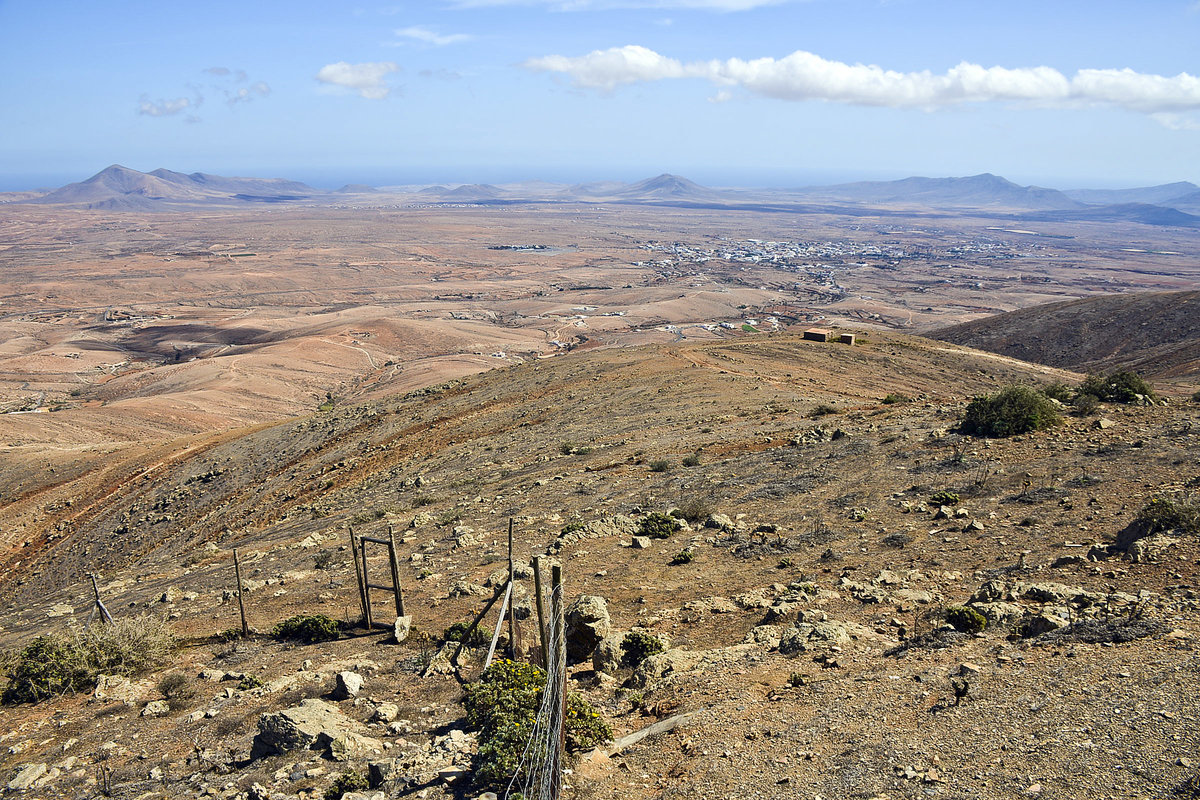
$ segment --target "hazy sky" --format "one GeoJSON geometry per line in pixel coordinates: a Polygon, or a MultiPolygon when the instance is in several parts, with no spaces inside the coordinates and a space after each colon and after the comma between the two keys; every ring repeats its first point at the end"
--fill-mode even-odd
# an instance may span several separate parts
{"type": "Polygon", "coordinates": [[[1127,186],[1200,179],[1200,0],[441,0],[352,4],[296,1],[108,2],[0,0],[0,188],[30,188],[84,178],[113,162],[136,168],[298,178],[320,185],[454,181],[637,179],[669,170],[708,184],[799,185],[848,179],[997,173],[1022,183],[1058,186],[1127,186]]]}

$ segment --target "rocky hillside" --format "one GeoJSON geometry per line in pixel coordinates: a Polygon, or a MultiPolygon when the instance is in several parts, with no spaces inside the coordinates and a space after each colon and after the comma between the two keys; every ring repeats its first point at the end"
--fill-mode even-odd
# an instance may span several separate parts
{"type": "MultiPolygon", "coordinates": [[[[5,564],[0,636],[9,648],[86,618],[93,598],[82,574],[98,569],[100,593],[115,616],[166,615],[184,643],[167,669],[32,705],[6,706],[0,780],[28,796],[320,797],[343,773],[361,775],[390,796],[477,797],[469,766],[480,743],[463,716],[461,681],[477,676],[483,652],[470,651],[455,675],[442,632],[477,613],[503,578],[507,522],[513,518],[518,559],[545,552],[562,564],[569,601],[590,597],[595,652],[572,669],[571,683],[613,728],[615,744],[575,756],[566,796],[575,798],[750,797],[1162,797],[1196,777],[1200,539],[1162,534],[1110,546],[1150,497],[1184,498],[1200,484],[1200,404],[1102,408],[1100,417],[1070,418],[1051,431],[988,442],[951,433],[969,396],[1011,383],[1077,379],[1073,374],[927,340],[872,332],[854,347],[776,335],[736,341],[580,353],[238,433],[181,443],[175,453],[135,454],[13,500],[7,521],[23,534],[5,564]],[[352,631],[329,643],[285,643],[263,635],[283,619],[302,612],[353,621],[357,604],[347,527],[369,535],[396,531],[411,629],[400,634],[352,631]],[[658,638],[667,649],[633,670],[616,659],[623,634],[637,630],[658,638]],[[238,624],[232,549],[245,572],[251,641],[225,641],[216,635],[238,624]],[[665,540],[642,537],[642,520],[673,508],[689,521],[665,540]],[[659,732],[637,741],[625,738],[661,721],[659,732]]],[[[530,571],[521,566],[517,608],[525,643],[533,640],[530,571]]],[[[395,614],[379,591],[374,613],[389,623],[395,614]]]]}
{"type": "Polygon", "coordinates": [[[1103,295],[1023,309],[934,331],[931,337],[1024,360],[1084,372],[1133,370],[1151,378],[1192,383],[1200,381],[1200,291],[1103,295]]]}

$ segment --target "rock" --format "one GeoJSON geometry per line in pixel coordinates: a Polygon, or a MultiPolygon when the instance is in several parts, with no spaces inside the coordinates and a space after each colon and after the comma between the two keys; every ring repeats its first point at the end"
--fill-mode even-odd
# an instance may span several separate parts
{"type": "Polygon", "coordinates": [[[381,754],[384,750],[382,741],[351,731],[345,731],[336,736],[327,739],[327,746],[330,757],[336,761],[360,760],[368,756],[381,754]]]}
{"type": "Polygon", "coordinates": [[[48,767],[46,763],[29,763],[21,766],[7,784],[7,789],[11,791],[22,791],[31,788],[35,782],[47,773],[48,767]]]}
{"type": "Polygon", "coordinates": [[[985,526],[978,519],[974,519],[963,528],[963,532],[966,533],[981,531],[985,530],[985,526]]]}
{"type": "Polygon", "coordinates": [[[104,699],[132,704],[147,700],[155,694],[157,690],[146,680],[134,682],[127,677],[107,675],[100,675],[97,680],[94,696],[98,699],[104,699]]]}
{"type": "Polygon", "coordinates": [[[965,676],[976,675],[980,673],[982,669],[977,665],[970,662],[964,662],[959,665],[958,672],[960,676],[965,676]]]}
{"type": "Polygon", "coordinates": [[[592,655],[593,669],[601,673],[610,673],[621,669],[621,652],[620,645],[623,638],[620,634],[610,633],[597,646],[592,655]]]}
{"type": "Polygon", "coordinates": [[[74,614],[74,610],[71,605],[63,603],[58,603],[50,606],[45,615],[52,618],[74,614]]]}
{"type": "Polygon", "coordinates": [[[412,625],[412,615],[405,615],[397,618],[394,625],[394,639],[397,644],[404,642],[408,638],[412,625]]]}
{"type": "Polygon", "coordinates": [[[1101,417],[1095,420],[1092,427],[1103,430],[1114,427],[1116,423],[1109,419],[1101,417]]]}
{"type": "Polygon", "coordinates": [[[335,686],[332,693],[333,698],[339,700],[344,700],[357,697],[362,688],[363,680],[359,674],[349,671],[342,671],[335,674],[335,686]]]}
{"type": "Polygon", "coordinates": [[[938,510],[935,513],[933,518],[936,520],[949,519],[953,517],[953,510],[946,506],[939,506],[938,510]]]}
{"type": "Polygon", "coordinates": [[[1024,616],[1019,624],[1022,635],[1027,638],[1035,637],[1063,627],[1068,623],[1058,617],[1045,613],[1024,616]]]}
{"type": "Polygon", "coordinates": [[[385,723],[389,723],[396,719],[399,713],[399,707],[393,703],[385,702],[377,706],[374,713],[374,720],[385,723]]]}
{"type": "Polygon", "coordinates": [[[428,677],[435,674],[451,674],[455,671],[450,659],[458,645],[457,641],[445,644],[433,657],[423,672],[421,677],[428,677]]]}
{"type": "Polygon", "coordinates": [[[1174,545],[1178,544],[1180,540],[1161,534],[1157,534],[1135,540],[1127,549],[1127,553],[1131,561],[1135,563],[1150,563],[1157,562],[1164,551],[1174,545]]]}
{"type": "Polygon", "coordinates": [[[846,626],[841,623],[833,622],[823,622],[821,623],[800,623],[783,631],[779,644],[779,653],[786,655],[790,655],[809,650],[809,644],[814,642],[826,645],[837,645],[851,642],[851,636],[846,626]]]}
{"type": "Polygon", "coordinates": [[[155,717],[166,716],[170,711],[170,707],[167,701],[163,700],[155,700],[149,702],[143,709],[140,715],[144,717],[155,717]]]}
{"type": "Polygon", "coordinates": [[[166,591],[164,591],[160,597],[160,602],[165,603],[173,603],[177,601],[179,597],[179,591],[173,587],[169,587],[166,591]]]}
{"type": "Polygon", "coordinates": [[[734,521],[726,515],[722,514],[711,514],[704,522],[704,528],[717,529],[723,531],[732,531],[734,528],[734,521]]]}
{"type": "Polygon", "coordinates": [[[990,625],[1005,624],[1021,619],[1025,615],[1025,610],[1022,606],[1012,603],[1000,601],[992,602],[980,602],[970,601],[969,606],[977,611],[987,619],[990,625]]]}
{"type": "Polygon", "coordinates": [[[475,533],[474,527],[466,526],[455,526],[452,531],[457,547],[464,547],[476,544],[480,541],[475,533]]]}
{"type": "Polygon", "coordinates": [[[371,792],[346,792],[342,794],[342,800],[385,800],[386,796],[384,792],[380,791],[375,791],[371,792]]]}
{"type": "Polygon", "coordinates": [[[606,602],[602,597],[590,595],[581,595],[565,610],[565,633],[567,657],[568,664],[578,664],[590,658],[599,644],[611,632],[611,623],[606,602]]]}
{"type": "Polygon", "coordinates": [[[751,629],[743,640],[746,643],[760,644],[771,648],[778,647],[780,642],[783,630],[782,626],[770,625],[760,625],[751,629]]]}
{"type": "Polygon", "coordinates": [[[482,586],[465,581],[458,581],[452,587],[449,592],[449,598],[464,597],[486,597],[492,594],[489,590],[482,586]]]}
{"type": "Polygon", "coordinates": [[[649,549],[651,546],[651,539],[647,536],[633,536],[631,540],[631,547],[635,549],[649,549]]]}
{"type": "Polygon", "coordinates": [[[258,719],[258,732],[253,742],[252,756],[257,757],[285,753],[295,749],[323,748],[330,742],[348,732],[359,733],[362,729],[361,724],[340,712],[335,706],[318,699],[305,699],[299,705],[274,713],[265,713],[258,719]]]}
{"type": "Polygon", "coordinates": [[[649,689],[661,682],[673,673],[689,671],[701,660],[701,655],[683,650],[679,648],[674,648],[648,657],[635,670],[629,681],[630,686],[636,689],[649,689]]]}

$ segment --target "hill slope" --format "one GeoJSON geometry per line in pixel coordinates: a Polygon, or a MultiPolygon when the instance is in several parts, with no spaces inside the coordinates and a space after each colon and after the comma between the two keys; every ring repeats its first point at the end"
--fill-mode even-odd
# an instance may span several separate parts
{"type": "Polygon", "coordinates": [[[1038,210],[1084,208],[1083,204],[1056,190],[1030,186],[1020,186],[999,176],[986,173],[968,177],[942,178],[914,177],[888,182],[862,182],[797,190],[800,195],[862,203],[898,203],[957,208],[1004,208],[1038,210]]]}
{"type": "Polygon", "coordinates": [[[281,179],[226,177],[201,173],[184,174],[164,169],[144,173],[118,165],[111,165],[88,179],[62,187],[31,201],[40,204],[67,205],[93,209],[151,211],[186,204],[250,201],[277,202],[301,199],[316,193],[315,189],[299,182],[281,179]]]}
{"type": "MultiPolygon", "coordinates": [[[[171,667],[195,693],[143,714],[166,670],[113,696],[72,695],[5,710],[5,781],[25,767],[46,777],[41,796],[85,796],[99,774],[112,797],[137,797],[150,785],[173,797],[207,797],[216,782],[236,793],[320,796],[338,772],[374,773],[386,793],[444,799],[479,796],[464,772],[476,744],[464,721],[461,684],[447,670],[442,631],[477,614],[505,573],[507,522],[514,522],[516,559],[547,552],[563,566],[567,602],[583,594],[606,598],[612,629],[597,658],[572,668],[570,682],[622,736],[683,710],[692,718],[613,757],[599,751],[572,765],[565,800],[775,797],[803,792],[828,797],[1046,797],[1163,796],[1194,774],[1197,602],[1198,541],[1162,542],[1164,562],[1089,562],[1087,543],[1109,541],[1148,490],[1177,492],[1194,477],[1200,442],[1194,406],[1106,409],[1110,427],[1074,418],[1052,432],[984,443],[948,434],[970,394],[1011,382],[1072,377],[1057,371],[924,339],[873,332],[858,346],[807,342],[794,335],[578,353],[250,430],[169,443],[150,453],[117,453],[93,471],[5,499],[0,528],[26,539],[7,551],[0,633],[7,647],[86,615],[93,597],[85,572],[101,570],[100,592],[116,615],[165,614],[187,639],[171,667]],[[266,630],[288,616],[318,612],[353,621],[357,582],[346,542],[348,527],[378,539],[397,534],[400,579],[415,629],[402,644],[360,629],[321,644],[280,643],[263,634],[232,643],[214,635],[238,624],[232,548],[238,548],[251,629],[266,630]],[[313,750],[257,757],[252,741],[260,716],[318,698],[371,738],[348,739],[336,765],[313,750]],[[1107,643],[1007,635],[1023,613],[1049,627],[1086,617],[1098,636],[1135,620],[1150,636],[1107,643]],[[661,638],[671,649],[635,673],[603,656],[633,629],[661,638]],[[941,627],[939,610],[975,598],[997,618],[976,636],[941,627]],[[679,505],[696,521],[665,540],[633,541],[640,518],[679,505]],[[358,700],[336,701],[329,693],[336,672],[354,670],[365,680],[358,700]],[[935,491],[962,495],[948,514],[928,502],[935,491]],[[885,392],[904,392],[916,401],[883,404],[885,392]]],[[[514,592],[526,643],[537,639],[528,576],[514,592]]],[[[461,678],[478,676],[484,651],[467,651],[461,678]]],[[[394,617],[379,591],[377,619],[394,617]]]]}
{"type": "Polygon", "coordinates": [[[1020,359],[1083,372],[1131,369],[1156,379],[1200,379],[1200,291],[1120,294],[1049,304],[1010,312],[934,331],[929,335],[935,338],[1020,359]]]}

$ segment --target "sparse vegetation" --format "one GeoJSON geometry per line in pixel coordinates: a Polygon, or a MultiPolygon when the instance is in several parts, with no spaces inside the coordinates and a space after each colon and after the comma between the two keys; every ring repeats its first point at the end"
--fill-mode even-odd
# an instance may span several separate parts
{"type": "Polygon", "coordinates": [[[1092,394],[1081,393],[1074,397],[1071,404],[1073,413],[1077,416],[1089,416],[1098,412],[1100,407],[1100,402],[1099,398],[1092,394]]]}
{"type": "Polygon", "coordinates": [[[313,564],[315,570],[324,571],[331,569],[333,567],[336,557],[336,551],[327,549],[321,551],[314,555],[313,564]]]}
{"type": "Polygon", "coordinates": [[[471,647],[478,647],[488,643],[490,639],[490,633],[485,626],[480,625],[475,628],[465,640],[469,627],[469,623],[461,621],[453,624],[446,629],[443,635],[444,640],[448,642],[462,642],[471,647]]]}
{"type": "Polygon", "coordinates": [[[562,456],[575,455],[586,455],[592,452],[592,448],[588,446],[583,445],[570,441],[562,441],[559,446],[559,451],[562,456]]]}
{"type": "Polygon", "coordinates": [[[350,772],[337,775],[324,793],[323,800],[341,800],[344,794],[354,792],[362,792],[370,787],[366,776],[359,773],[350,772]]]}
{"type": "Polygon", "coordinates": [[[695,454],[690,454],[686,456],[681,460],[681,464],[685,467],[695,467],[701,465],[701,459],[699,453],[695,454]]]}
{"type": "Polygon", "coordinates": [[[688,521],[689,523],[698,524],[704,522],[715,511],[712,503],[702,498],[692,498],[685,501],[672,511],[671,516],[688,521]]]}
{"type": "Polygon", "coordinates": [[[911,402],[913,398],[901,393],[890,393],[882,398],[881,403],[889,405],[894,404],[901,404],[911,402]]]}
{"type": "Polygon", "coordinates": [[[1059,423],[1061,417],[1054,403],[1042,393],[1028,386],[1016,385],[1007,388],[996,394],[975,397],[969,404],[960,427],[961,433],[992,438],[1002,438],[1047,428],[1059,423]]]}
{"type": "Polygon", "coordinates": [[[829,404],[818,404],[808,415],[813,418],[814,418],[841,413],[839,409],[829,404]]]}
{"type": "MultiPolygon", "coordinates": [[[[505,786],[520,768],[520,759],[533,726],[546,682],[545,672],[530,664],[501,659],[493,664],[482,674],[480,681],[467,685],[464,702],[468,724],[479,732],[479,749],[473,760],[473,781],[478,788],[505,786]]],[[[587,701],[575,694],[569,694],[564,725],[567,750],[578,750],[591,748],[612,737],[611,730],[587,701]]]]}
{"type": "Polygon", "coordinates": [[[1076,392],[1069,386],[1062,382],[1055,382],[1041,388],[1041,393],[1050,398],[1065,404],[1071,401],[1076,392]]]}
{"type": "Polygon", "coordinates": [[[569,534],[583,530],[585,526],[584,523],[578,520],[573,520],[565,525],[561,530],[560,535],[564,536],[569,534]]]}
{"type": "Polygon", "coordinates": [[[6,669],[9,681],[0,699],[5,704],[36,702],[69,692],[90,689],[100,675],[134,675],[161,665],[175,648],[175,637],[163,620],[148,615],[95,626],[86,631],[76,631],[66,635],[54,634],[38,637],[11,659],[6,669]]]}
{"type": "Polygon", "coordinates": [[[253,674],[247,673],[240,678],[236,687],[240,691],[249,691],[253,689],[262,687],[264,685],[262,680],[253,674]]]}
{"type": "Polygon", "coordinates": [[[308,644],[336,639],[339,635],[337,622],[322,613],[313,615],[297,615],[289,618],[277,624],[271,631],[272,638],[282,641],[297,641],[308,644]]]}
{"type": "Polygon", "coordinates": [[[669,461],[665,459],[657,459],[649,462],[648,465],[650,472],[663,473],[669,471],[671,465],[669,461]]]}
{"type": "Polygon", "coordinates": [[[180,672],[168,672],[159,679],[157,687],[162,696],[169,701],[173,710],[189,699],[195,696],[196,692],[194,684],[188,676],[180,672]]]}
{"type": "Polygon", "coordinates": [[[648,658],[664,650],[663,644],[656,636],[640,631],[632,631],[623,638],[620,646],[621,654],[621,663],[624,667],[635,669],[648,658]]]}
{"type": "Polygon", "coordinates": [[[1200,535],[1200,503],[1190,500],[1158,497],[1151,500],[1138,511],[1136,521],[1142,524],[1147,536],[1169,531],[1177,531],[1194,535],[1200,535]]]}
{"type": "Polygon", "coordinates": [[[653,512],[644,516],[639,522],[638,535],[645,536],[656,539],[667,539],[674,533],[683,528],[680,522],[672,516],[658,512],[653,512]]]}
{"type": "Polygon", "coordinates": [[[956,630],[963,633],[979,633],[987,628],[987,619],[979,612],[967,606],[952,606],[946,609],[946,621],[956,630]]]}
{"type": "Polygon", "coordinates": [[[692,562],[694,558],[694,553],[689,547],[676,553],[669,563],[672,566],[678,566],[687,564],[692,562]]]}
{"type": "Polygon", "coordinates": [[[1153,400],[1157,397],[1152,388],[1140,375],[1130,371],[1121,371],[1109,374],[1088,375],[1081,384],[1078,391],[1080,395],[1090,394],[1102,401],[1108,402],[1129,403],[1136,402],[1143,398],[1153,400]]]}
{"type": "Polygon", "coordinates": [[[946,490],[942,490],[932,494],[929,498],[929,503],[940,506],[952,506],[957,505],[960,501],[960,495],[955,492],[946,490]]]}

